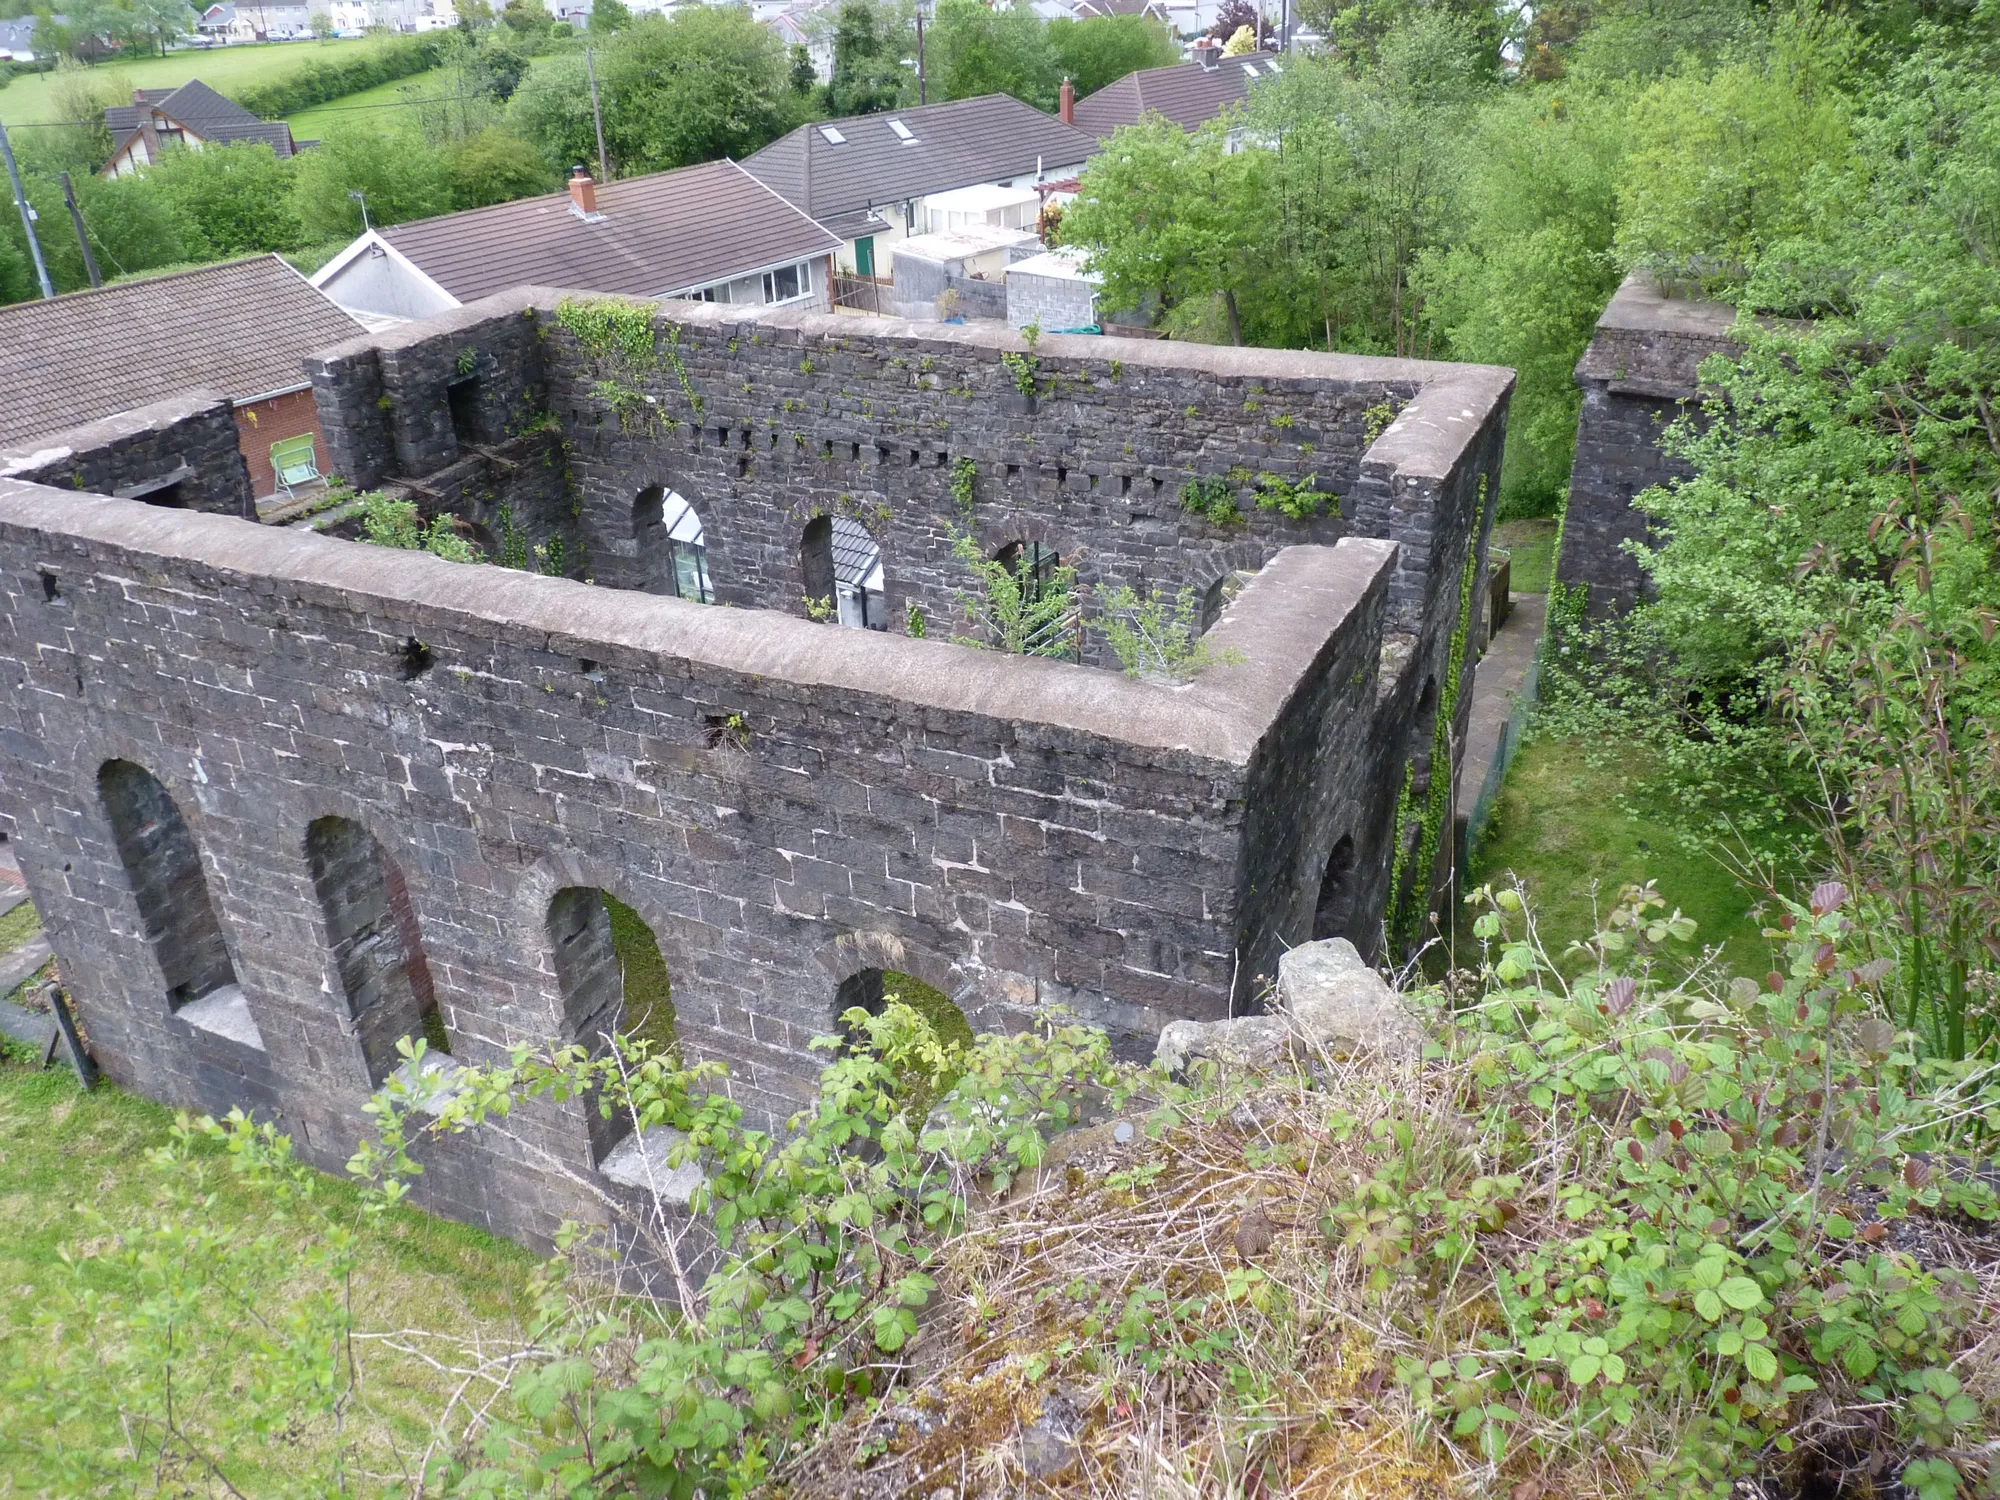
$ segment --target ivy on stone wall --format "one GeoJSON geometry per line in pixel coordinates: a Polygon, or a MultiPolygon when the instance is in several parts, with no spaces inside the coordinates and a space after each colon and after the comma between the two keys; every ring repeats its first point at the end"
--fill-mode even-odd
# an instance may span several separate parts
{"type": "Polygon", "coordinates": [[[640,376],[658,369],[663,360],[673,372],[698,424],[704,415],[705,401],[695,390],[679,351],[680,325],[668,323],[664,344],[660,341],[655,305],[613,298],[563,299],[556,306],[556,320],[572,334],[597,367],[592,394],[612,408],[625,431],[655,414],[666,420],[655,399],[645,395],[638,382],[640,376]]]}
{"type": "Polygon", "coordinates": [[[1431,897],[1429,873],[1434,866],[1445,820],[1450,816],[1453,775],[1451,744],[1479,569],[1479,537],[1485,532],[1489,478],[1481,473],[1472,534],[1460,581],[1458,613],[1449,645],[1445,679],[1440,692],[1433,729],[1428,788],[1420,812],[1414,792],[1414,761],[1406,764],[1403,789],[1398,802],[1389,904],[1384,923],[1390,951],[1402,953],[1415,943],[1431,897]],[[1409,819],[1417,815],[1422,820],[1409,887],[1404,883],[1409,819]]]}

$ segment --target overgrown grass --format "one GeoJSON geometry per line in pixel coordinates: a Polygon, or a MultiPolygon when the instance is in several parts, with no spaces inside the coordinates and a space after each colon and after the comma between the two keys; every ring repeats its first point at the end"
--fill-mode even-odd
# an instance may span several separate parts
{"type": "MultiPolygon", "coordinates": [[[[373,38],[336,41],[256,44],[206,50],[177,51],[167,56],[103,64],[89,70],[92,83],[122,82],[126,88],[156,88],[176,86],[196,78],[228,95],[248,85],[267,83],[307,63],[371,45],[373,38]]],[[[51,123],[60,117],[56,90],[63,73],[24,74],[0,89],[0,118],[11,128],[51,123]]]]}
{"type": "MultiPolygon", "coordinates": [[[[1738,972],[1761,973],[1768,969],[1769,943],[1761,935],[1762,921],[1750,914],[1760,898],[1736,879],[1716,852],[1691,849],[1670,825],[1630,804],[1636,783],[1655,770],[1636,749],[1538,734],[1524,742],[1509,768],[1488,829],[1474,855],[1465,885],[1467,889],[1517,873],[1534,893],[1546,931],[1582,934],[1596,930],[1598,913],[1610,908],[1622,884],[1656,881],[1660,890],[1697,923],[1701,943],[1724,946],[1727,959],[1738,972]]],[[[1458,962],[1472,962],[1469,930],[1461,921],[1458,962]]]]}
{"type": "Polygon", "coordinates": [[[1492,545],[1508,550],[1511,556],[1510,591],[1518,593],[1546,593],[1550,579],[1557,522],[1553,519],[1531,518],[1504,521],[1495,525],[1492,545]]]}
{"type": "MultiPolygon", "coordinates": [[[[112,1255],[118,1237],[106,1229],[143,1224],[161,1202],[162,1178],[145,1158],[167,1140],[173,1112],[107,1084],[84,1093],[66,1070],[0,1064],[0,1296],[0,1382],[47,1381],[84,1354],[85,1329],[68,1328],[58,1340],[33,1320],[58,1281],[80,1277],[90,1290],[113,1300],[130,1295],[129,1274],[112,1255]]],[[[363,1326],[375,1330],[442,1328],[453,1334],[519,1338],[531,1312],[526,1287],[536,1256],[476,1230],[405,1208],[388,1212],[379,1238],[371,1234],[358,1287],[363,1326]]],[[[449,1378],[375,1343],[369,1355],[369,1400],[405,1441],[421,1441],[430,1412],[438,1408],[449,1378]]],[[[270,1203],[236,1181],[214,1150],[213,1195],[207,1210],[217,1224],[250,1235],[268,1229],[270,1203]]],[[[30,1436],[0,1424],[0,1493],[25,1496],[57,1494],[20,1447],[30,1436]]],[[[190,1362],[204,1365],[227,1314],[217,1308],[213,1327],[197,1318],[187,1329],[190,1362]]],[[[324,1201],[336,1211],[358,1209],[358,1195],[345,1181],[324,1178],[324,1201]]],[[[304,1455],[281,1438],[270,1445],[271,1472],[286,1471],[304,1455]]],[[[65,1438],[109,1447],[125,1441],[119,1430],[80,1430],[65,1438]]]]}

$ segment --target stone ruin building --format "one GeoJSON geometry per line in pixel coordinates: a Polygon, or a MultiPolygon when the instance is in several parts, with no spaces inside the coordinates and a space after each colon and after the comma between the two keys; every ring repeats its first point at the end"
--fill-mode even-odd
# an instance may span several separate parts
{"type": "MultiPolygon", "coordinates": [[[[1484,554],[1513,374],[1497,368],[1012,331],[663,302],[638,312],[525,288],[329,349],[308,362],[335,472],[354,487],[405,494],[512,566],[474,566],[353,541],[352,503],[305,527],[257,524],[226,401],[194,391],[0,457],[0,811],[101,1069],[122,1085],[173,1105],[275,1118],[308,1160],[338,1172],[407,1034],[467,1062],[628,1024],[619,923],[642,923],[665,966],[680,1045],[730,1067],[729,1088],[753,1115],[778,1123],[810,1095],[837,1013],[908,974],[945,993],[979,1029],[1020,1027],[1059,1001],[1139,1055],[1165,1021],[1250,1011],[1286,946],[1332,934],[1375,948],[1394,869],[1422,901],[1443,869],[1413,870],[1420,831],[1397,804],[1424,795],[1440,704],[1464,716],[1483,629],[1484,554]],[[953,532],[1036,578],[1059,562],[1077,569],[1085,617],[1054,660],[957,645],[972,584],[953,532]],[[1185,683],[1127,677],[1092,625],[1119,586],[1196,590],[1212,660],[1185,683]],[[1234,525],[1183,507],[1190,480],[1242,500],[1234,525]],[[1333,511],[1294,519],[1256,497],[1318,490],[1333,511]]],[[[418,1203],[534,1244],[581,1212],[624,1127],[548,1100],[427,1150],[418,1203]]]]}

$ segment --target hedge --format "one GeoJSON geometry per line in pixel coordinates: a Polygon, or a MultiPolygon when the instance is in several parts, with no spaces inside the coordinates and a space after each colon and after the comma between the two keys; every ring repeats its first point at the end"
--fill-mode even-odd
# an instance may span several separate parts
{"type": "Polygon", "coordinates": [[[325,59],[313,61],[274,80],[237,88],[232,95],[241,106],[262,117],[270,120],[438,67],[442,52],[442,33],[430,33],[420,36],[384,37],[375,46],[341,51],[325,59]]]}

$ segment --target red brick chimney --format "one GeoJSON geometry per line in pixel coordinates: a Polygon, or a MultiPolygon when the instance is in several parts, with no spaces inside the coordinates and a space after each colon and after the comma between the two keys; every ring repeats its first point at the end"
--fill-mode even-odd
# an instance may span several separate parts
{"type": "Polygon", "coordinates": [[[567,185],[572,202],[578,212],[588,216],[597,212],[595,185],[586,167],[580,164],[575,166],[567,185]]]}
{"type": "Polygon", "coordinates": [[[1072,80],[1065,76],[1061,83],[1059,97],[1059,117],[1064,124],[1075,125],[1075,92],[1072,80]]]}

